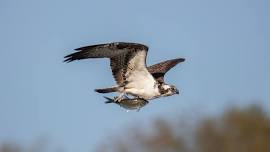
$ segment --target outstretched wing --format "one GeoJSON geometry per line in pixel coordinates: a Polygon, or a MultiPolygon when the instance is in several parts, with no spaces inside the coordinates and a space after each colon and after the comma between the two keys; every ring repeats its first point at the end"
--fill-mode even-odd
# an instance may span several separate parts
{"type": "Polygon", "coordinates": [[[102,44],[83,47],[76,49],[78,52],[65,56],[65,62],[70,62],[76,60],[91,58],[110,58],[110,64],[114,78],[119,86],[123,86],[128,81],[134,81],[135,75],[139,76],[140,77],[143,73],[147,77],[151,76],[151,74],[147,71],[146,66],[146,59],[148,48],[148,47],[142,44],[134,43],[118,42],[113,43],[103,44],[102,44]]]}
{"type": "Polygon", "coordinates": [[[152,75],[158,82],[163,83],[164,81],[164,76],[166,73],[167,72],[176,65],[181,62],[183,62],[186,60],[183,58],[178,58],[176,59],[168,60],[151,66],[146,68],[148,69],[148,70],[152,75]]]}

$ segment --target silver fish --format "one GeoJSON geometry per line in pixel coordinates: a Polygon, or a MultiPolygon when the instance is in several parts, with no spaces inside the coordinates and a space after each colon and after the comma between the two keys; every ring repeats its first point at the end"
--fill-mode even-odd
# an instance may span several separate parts
{"type": "Polygon", "coordinates": [[[131,99],[127,97],[126,97],[120,100],[122,101],[118,102],[115,100],[117,97],[113,99],[104,96],[105,100],[106,99],[108,100],[104,102],[107,104],[108,103],[114,103],[120,105],[118,106],[125,108],[123,109],[132,110],[136,110],[138,111],[143,107],[149,103],[149,101],[139,98],[135,98],[131,99]]]}

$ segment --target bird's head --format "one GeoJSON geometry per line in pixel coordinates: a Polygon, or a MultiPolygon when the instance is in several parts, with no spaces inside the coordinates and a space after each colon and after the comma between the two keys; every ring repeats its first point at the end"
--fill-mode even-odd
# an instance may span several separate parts
{"type": "Polygon", "coordinates": [[[174,85],[162,84],[159,86],[159,90],[162,96],[170,96],[175,94],[179,94],[179,91],[174,85]]]}

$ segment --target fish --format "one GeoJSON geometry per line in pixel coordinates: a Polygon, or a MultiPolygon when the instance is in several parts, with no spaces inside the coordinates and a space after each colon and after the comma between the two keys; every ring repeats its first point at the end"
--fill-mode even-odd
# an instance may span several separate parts
{"type": "Polygon", "coordinates": [[[149,103],[150,102],[141,98],[135,98],[131,99],[127,97],[124,98],[120,100],[120,102],[115,100],[118,97],[114,97],[114,99],[104,96],[104,98],[108,101],[105,101],[106,104],[110,103],[114,103],[127,110],[136,110],[138,111],[143,107],[149,103]]]}

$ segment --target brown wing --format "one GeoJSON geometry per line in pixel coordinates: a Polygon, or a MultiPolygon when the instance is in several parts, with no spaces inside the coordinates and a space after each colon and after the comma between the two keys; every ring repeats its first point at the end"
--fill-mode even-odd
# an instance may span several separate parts
{"type": "Polygon", "coordinates": [[[181,62],[183,62],[186,60],[183,58],[178,58],[176,59],[168,60],[151,66],[149,67],[147,67],[147,69],[158,82],[163,83],[164,81],[164,76],[166,73],[167,72],[176,65],[181,62]]]}
{"type": "Polygon", "coordinates": [[[138,60],[137,62],[140,62],[140,65],[144,65],[145,70],[146,69],[145,64],[146,57],[148,49],[148,47],[142,44],[135,43],[119,42],[113,42],[115,43],[101,44],[83,47],[74,50],[78,50],[78,52],[65,56],[65,62],[70,62],[76,60],[91,58],[110,58],[110,65],[112,70],[113,76],[119,86],[124,85],[126,81],[127,73],[130,69],[135,68],[134,65],[136,64],[130,64],[131,59],[132,59],[142,52],[144,53],[144,56],[141,56],[142,60],[138,60]]]}

